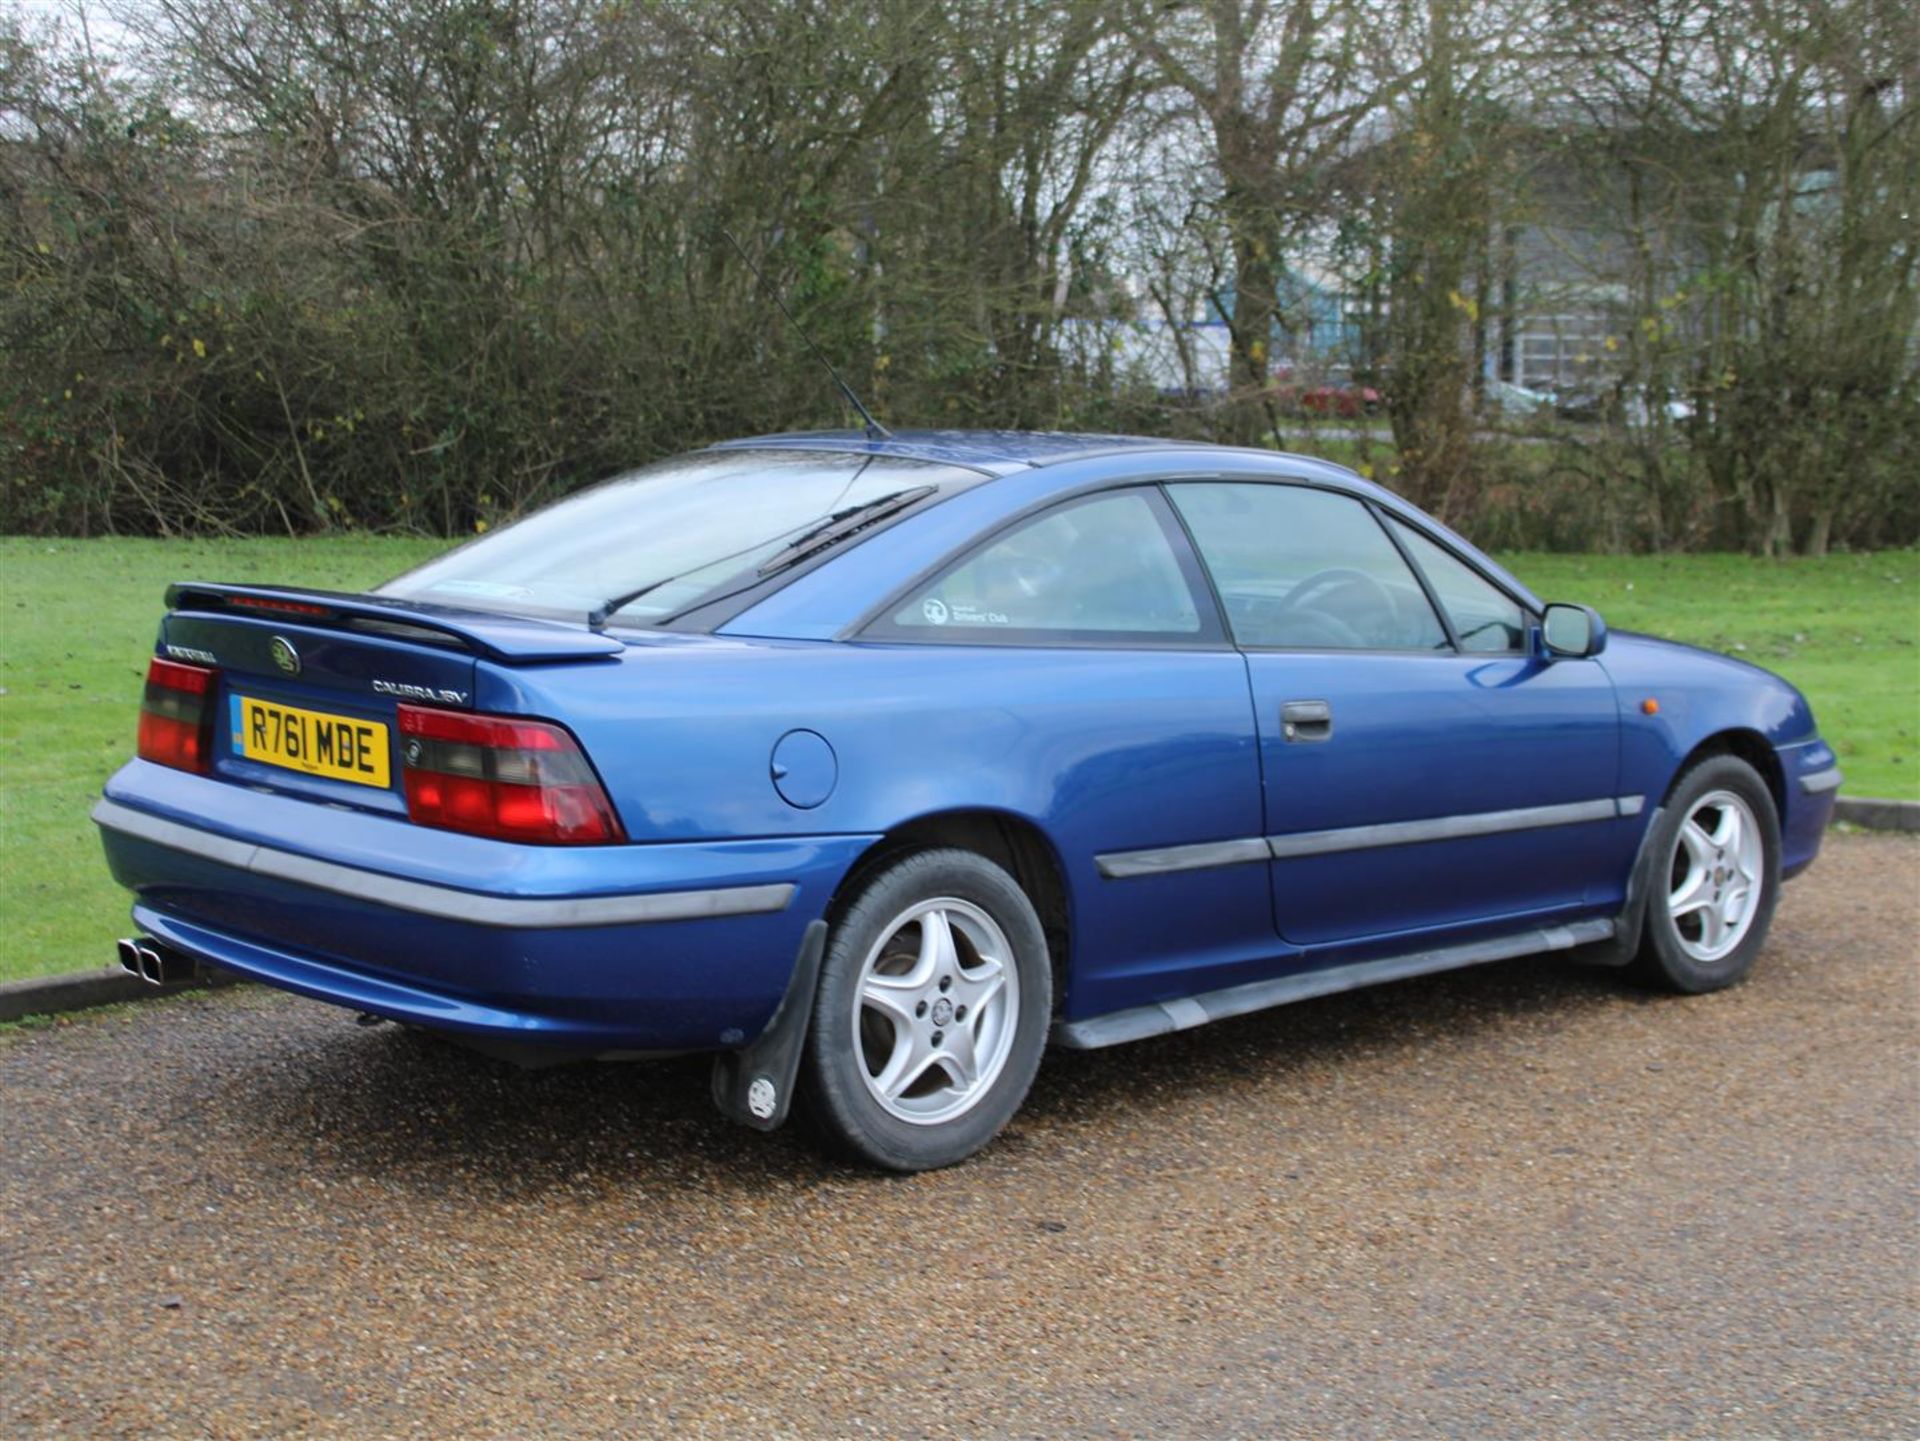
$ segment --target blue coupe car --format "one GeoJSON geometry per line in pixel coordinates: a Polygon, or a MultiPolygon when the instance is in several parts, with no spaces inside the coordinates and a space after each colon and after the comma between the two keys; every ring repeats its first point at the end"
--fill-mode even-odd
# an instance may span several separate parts
{"type": "Polygon", "coordinates": [[[1741,661],[1607,628],[1587,607],[1546,603],[1457,535],[1350,470],[1298,456],[1116,437],[938,433],[785,435],[721,445],[606,481],[361,595],[212,582],[174,585],[146,685],[137,757],[112,777],[95,812],[115,876],[137,896],[122,962],[156,982],[208,965],[521,1058],[713,1052],[715,1100],[748,1125],[780,1125],[797,1093],[829,1136],[864,1161],[905,1171],[954,1163],[989,1141],[1021,1104],[1047,1045],[1103,1047],[1311,996],[1499,958],[1572,950],[1690,993],[1736,982],[1760,949],[1782,881],[1813,861],[1841,774],[1794,687],[1741,661]]]}

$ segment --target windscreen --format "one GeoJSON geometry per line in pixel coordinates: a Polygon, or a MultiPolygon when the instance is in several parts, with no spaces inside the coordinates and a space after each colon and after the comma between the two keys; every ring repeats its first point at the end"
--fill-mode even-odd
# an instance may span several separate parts
{"type": "Polygon", "coordinates": [[[605,481],[383,584],[375,593],[415,601],[547,618],[581,619],[605,610],[609,625],[654,625],[707,600],[748,586],[789,560],[857,527],[862,506],[880,517],[922,490],[959,488],[979,478],[965,469],[902,458],[773,449],[702,452],[674,459],[605,481]]]}

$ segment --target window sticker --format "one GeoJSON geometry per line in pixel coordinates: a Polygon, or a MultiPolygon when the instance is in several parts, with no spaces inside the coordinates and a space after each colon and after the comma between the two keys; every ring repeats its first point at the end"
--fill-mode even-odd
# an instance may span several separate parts
{"type": "Polygon", "coordinates": [[[949,609],[943,601],[936,597],[929,597],[923,602],[922,611],[928,623],[938,626],[947,624],[949,617],[949,609]]]}
{"type": "Polygon", "coordinates": [[[952,618],[955,623],[966,625],[1007,626],[1012,622],[1007,614],[964,603],[956,603],[952,608],[952,618]]]}

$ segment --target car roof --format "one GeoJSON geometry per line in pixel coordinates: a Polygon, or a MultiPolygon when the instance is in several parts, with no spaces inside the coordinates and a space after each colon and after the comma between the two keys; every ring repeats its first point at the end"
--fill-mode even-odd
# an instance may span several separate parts
{"type": "Polygon", "coordinates": [[[719,442],[710,449],[730,450],[764,448],[832,451],[904,458],[964,466],[995,477],[1074,461],[1153,454],[1231,455],[1271,463],[1275,472],[1343,488],[1402,510],[1410,507],[1402,497],[1345,466],[1313,456],[1261,448],[1233,447],[1197,440],[1180,440],[1116,434],[988,430],[931,429],[894,432],[878,440],[856,430],[791,432],[719,442]]]}
{"type": "Polygon", "coordinates": [[[876,439],[856,430],[792,432],[724,441],[713,449],[777,448],[845,451],[959,464],[998,474],[1099,454],[1150,450],[1217,449],[1204,443],[1112,434],[988,430],[929,429],[901,431],[876,439]]]}

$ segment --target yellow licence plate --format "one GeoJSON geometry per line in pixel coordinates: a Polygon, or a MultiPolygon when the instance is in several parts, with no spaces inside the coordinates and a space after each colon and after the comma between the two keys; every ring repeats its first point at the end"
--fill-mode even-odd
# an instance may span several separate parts
{"type": "Polygon", "coordinates": [[[312,775],[383,788],[390,784],[390,750],[387,726],[378,722],[290,707],[241,695],[231,696],[233,752],[248,759],[312,775]]]}

